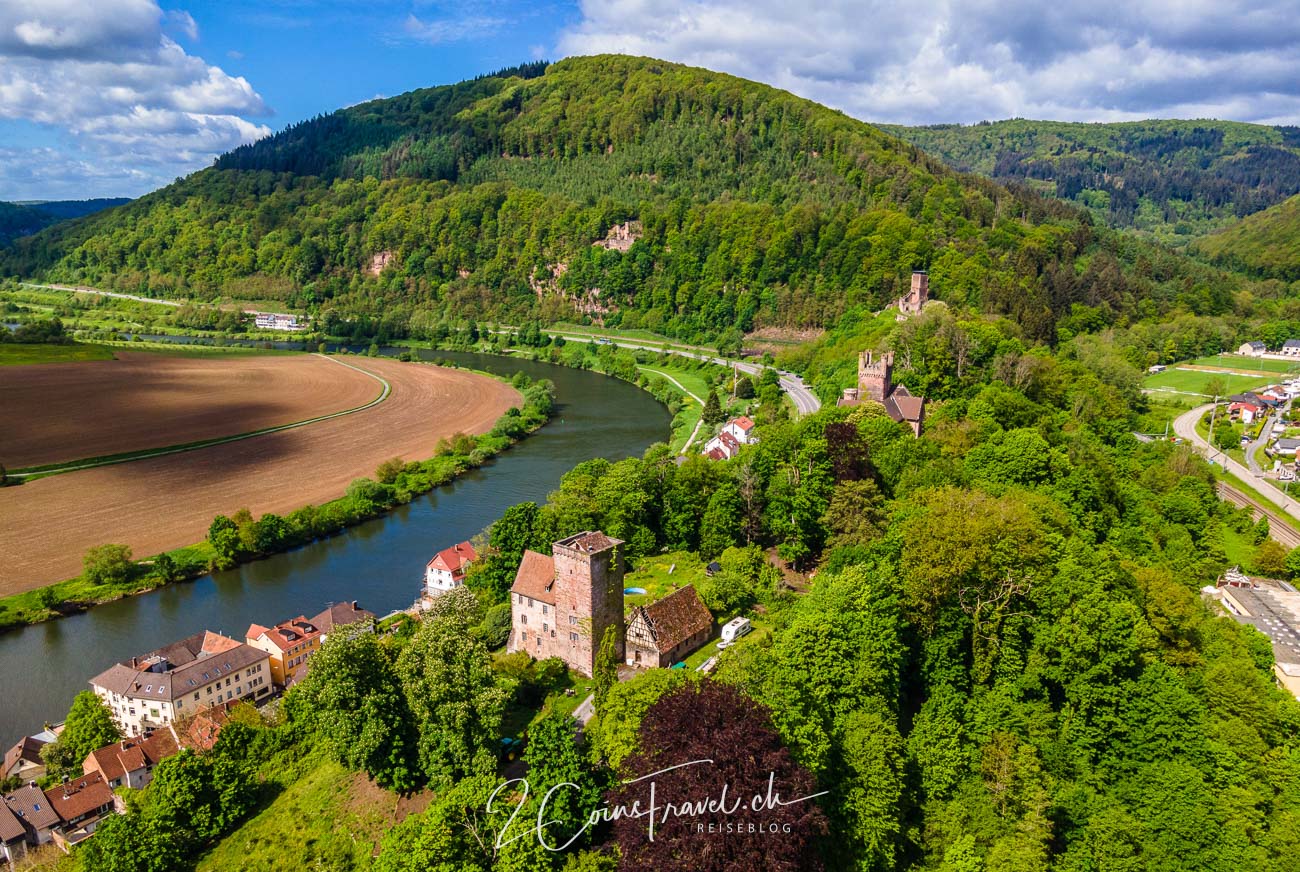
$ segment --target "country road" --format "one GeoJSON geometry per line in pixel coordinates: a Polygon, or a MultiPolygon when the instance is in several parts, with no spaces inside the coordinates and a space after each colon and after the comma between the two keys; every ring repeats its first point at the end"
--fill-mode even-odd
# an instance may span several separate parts
{"type": "Polygon", "coordinates": [[[48,289],[90,294],[140,302],[177,307],[184,304],[179,301],[151,298],[78,286],[69,286],[53,284],[42,284],[26,282],[21,282],[22,286],[41,289],[48,289]]]}
{"type": "MultiPolygon", "coordinates": [[[[1204,413],[1210,410],[1212,404],[1204,404],[1193,409],[1176,418],[1173,423],[1175,433],[1193,445],[1208,459],[1220,464],[1229,472],[1258,490],[1291,518],[1300,520],[1300,506],[1269,480],[1253,473],[1218,449],[1213,447],[1196,432],[1196,423],[1204,413]]],[[[1257,510],[1266,514],[1274,507],[1261,506],[1252,502],[1257,510]]],[[[1287,543],[1275,536],[1282,545],[1287,543]]],[[[1249,496],[1238,494],[1248,500],[1249,496]]],[[[1241,505],[1239,500],[1231,500],[1241,505]]]]}
{"type": "MultiPolygon", "coordinates": [[[[693,351],[681,348],[610,338],[608,344],[621,348],[660,351],[706,361],[723,366],[735,366],[750,375],[760,375],[766,367],[760,364],[729,360],[701,350],[693,351]]],[[[781,388],[792,400],[799,415],[810,414],[819,410],[822,403],[798,375],[777,370],[781,388]]],[[[548,330],[542,330],[548,335],[561,336],[567,341],[588,342],[595,336],[548,330]]]]}

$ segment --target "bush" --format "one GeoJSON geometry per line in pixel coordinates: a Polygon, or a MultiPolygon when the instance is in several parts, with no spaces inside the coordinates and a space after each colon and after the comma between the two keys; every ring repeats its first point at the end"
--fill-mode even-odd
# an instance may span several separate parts
{"type": "Polygon", "coordinates": [[[106,544],[89,549],[83,559],[83,578],[94,584],[122,584],[130,579],[134,567],[131,550],[128,546],[119,544],[106,544]]]}

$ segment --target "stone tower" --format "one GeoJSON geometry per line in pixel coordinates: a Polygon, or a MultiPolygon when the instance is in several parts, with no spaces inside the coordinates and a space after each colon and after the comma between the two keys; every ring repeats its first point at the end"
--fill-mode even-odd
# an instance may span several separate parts
{"type": "Polygon", "coordinates": [[[587,531],[553,543],[552,550],[555,569],[556,629],[570,649],[565,659],[574,668],[590,677],[606,627],[615,627],[617,661],[622,662],[624,655],[624,601],[623,586],[624,570],[621,547],[624,543],[601,532],[587,531]]]}
{"type": "Polygon", "coordinates": [[[928,299],[928,274],[923,271],[913,271],[911,278],[911,285],[909,293],[899,298],[897,304],[900,315],[910,315],[920,313],[928,299]]]}
{"type": "Polygon", "coordinates": [[[882,404],[893,391],[892,374],[893,352],[885,352],[876,357],[870,350],[860,352],[858,372],[858,401],[873,400],[882,404]]]}

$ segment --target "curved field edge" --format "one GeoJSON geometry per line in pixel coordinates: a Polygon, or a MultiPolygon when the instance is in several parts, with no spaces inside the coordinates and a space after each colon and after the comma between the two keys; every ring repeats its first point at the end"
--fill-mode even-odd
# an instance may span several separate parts
{"type": "Polygon", "coordinates": [[[321,354],[314,355],[354,370],[380,382],[382,387],[378,396],[359,406],[284,424],[270,426],[251,431],[184,443],[96,457],[79,459],[53,464],[15,469],[7,473],[10,477],[28,480],[103,466],[169,455],[243,440],[259,436],[298,428],[367,410],[386,400],[391,395],[391,385],[383,377],[329,356],[321,354]]]}
{"type": "MultiPolygon", "coordinates": [[[[280,553],[323,539],[366,521],[382,517],[394,509],[482,465],[548,423],[552,413],[553,398],[548,389],[541,403],[526,403],[503,414],[488,433],[453,440],[432,457],[415,463],[426,468],[427,477],[419,487],[391,494],[393,498],[358,513],[354,500],[346,495],[314,507],[323,516],[346,519],[320,534],[297,540],[283,542],[280,547],[243,555],[236,561],[224,561],[207,540],[133,562],[131,575],[127,580],[95,583],[83,576],[0,598],[0,632],[82,612],[91,607],[162,587],[167,584],[198,578],[218,568],[225,568],[280,553]],[[160,559],[173,565],[168,577],[161,576],[157,570],[160,559]]],[[[513,380],[487,373],[480,374],[514,385],[513,380]]]]}

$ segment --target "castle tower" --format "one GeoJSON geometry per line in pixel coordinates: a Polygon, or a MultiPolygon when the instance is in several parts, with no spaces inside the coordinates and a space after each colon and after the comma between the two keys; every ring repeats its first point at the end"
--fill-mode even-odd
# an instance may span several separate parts
{"type": "Polygon", "coordinates": [[[864,351],[859,354],[858,381],[858,400],[872,400],[882,403],[893,392],[892,375],[893,352],[885,352],[875,357],[871,351],[864,351]]]}
{"type": "Polygon", "coordinates": [[[592,674],[595,658],[607,627],[614,626],[616,633],[616,657],[620,663],[624,656],[624,611],[622,542],[597,531],[587,531],[553,543],[552,550],[555,570],[556,628],[561,648],[568,648],[566,659],[569,665],[588,676],[592,674]]]}
{"type": "Polygon", "coordinates": [[[909,293],[899,298],[897,304],[900,316],[920,313],[928,299],[928,274],[923,271],[913,271],[911,278],[911,285],[909,293]]]}

